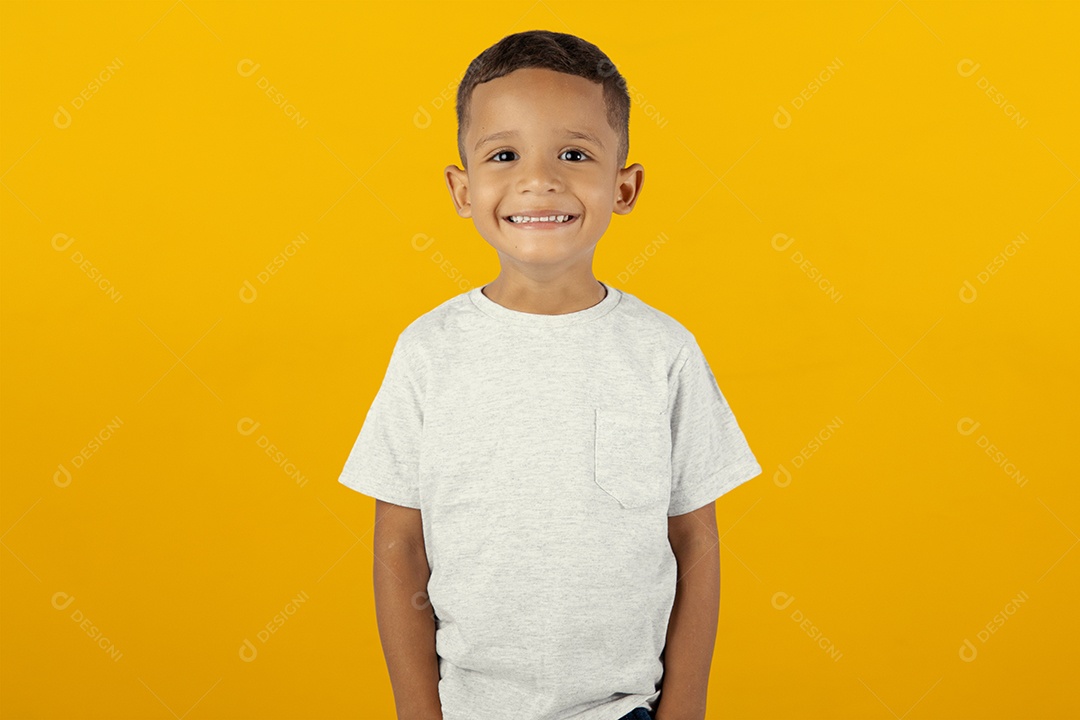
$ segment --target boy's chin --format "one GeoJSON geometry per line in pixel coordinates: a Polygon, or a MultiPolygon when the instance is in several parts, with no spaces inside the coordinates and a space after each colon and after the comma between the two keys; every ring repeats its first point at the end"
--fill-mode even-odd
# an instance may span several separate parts
{"type": "Polygon", "coordinates": [[[577,253],[577,248],[568,244],[542,238],[509,238],[503,237],[493,241],[488,238],[488,243],[495,249],[500,256],[507,257],[520,264],[542,266],[563,264],[577,253]]]}

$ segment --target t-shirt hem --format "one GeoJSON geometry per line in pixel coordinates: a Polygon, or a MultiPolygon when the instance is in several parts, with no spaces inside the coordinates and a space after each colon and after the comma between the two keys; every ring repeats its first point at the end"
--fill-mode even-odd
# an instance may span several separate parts
{"type": "Polygon", "coordinates": [[[720,470],[702,484],[706,490],[690,499],[669,506],[667,514],[670,517],[685,514],[702,507],[764,472],[756,459],[747,459],[728,466],[720,470]]]}
{"type": "Polygon", "coordinates": [[[338,482],[362,494],[390,503],[414,509],[420,509],[420,502],[412,498],[408,498],[390,491],[368,479],[343,470],[339,477],[338,482]]]}

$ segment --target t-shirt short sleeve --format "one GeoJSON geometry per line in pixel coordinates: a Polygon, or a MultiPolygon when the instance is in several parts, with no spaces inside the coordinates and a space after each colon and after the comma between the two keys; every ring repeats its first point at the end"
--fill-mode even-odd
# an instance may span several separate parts
{"type": "Polygon", "coordinates": [[[751,450],[696,340],[692,340],[684,346],[676,363],[682,362],[673,382],[670,412],[672,440],[672,481],[668,516],[680,515],[698,509],[761,473],[762,469],[751,450]]]}
{"type": "Polygon", "coordinates": [[[387,502],[412,508],[420,508],[419,477],[419,455],[423,413],[419,378],[415,373],[408,343],[399,334],[381,385],[367,413],[361,429],[339,477],[339,482],[361,493],[387,502]]]}

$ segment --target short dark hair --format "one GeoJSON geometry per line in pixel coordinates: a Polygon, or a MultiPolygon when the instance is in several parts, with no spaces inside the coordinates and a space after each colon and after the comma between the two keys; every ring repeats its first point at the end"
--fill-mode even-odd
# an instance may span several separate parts
{"type": "Polygon", "coordinates": [[[467,168],[467,154],[464,144],[470,118],[469,109],[472,93],[477,85],[503,76],[521,68],[543,68],[581,77],[602,85],[608,123],[615,131],[619,139],[617,152],[619,169],[625,165],[629,149],[629,120],[630,100],[625,81],[612,62],[597,46],[574,35],[543,30],[531,30],[509,35],[485,50],[470,63],[459,85],[457,95],[458,148],[463,166],[467,168]]]}

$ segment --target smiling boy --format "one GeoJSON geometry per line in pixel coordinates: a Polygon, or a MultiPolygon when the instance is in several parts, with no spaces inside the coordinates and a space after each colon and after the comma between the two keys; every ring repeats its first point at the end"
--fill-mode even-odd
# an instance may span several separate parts
{"type": "Polygon", "coordinates": [[[643,166],[627,163],[629,100],[622,77],[598,47],[569,34],[530,30],[505,37],[471,62],[458,91],[458,146],[463,168],[448,166],[444,175],[456,209],[498,253],[501,271],[490,283],[455,296],[412,322],[399,334],[383,380],[340,476],[340,483],[377,499],[373,569],[377,622],[400,720],[678,720],[703,717],[719,607],[719,561],[714,500],[762,472],[691,331],[634,296],[596,279],[591,269],[595,248],[615,214],[630,214],[642,188],[643,166]]]}

